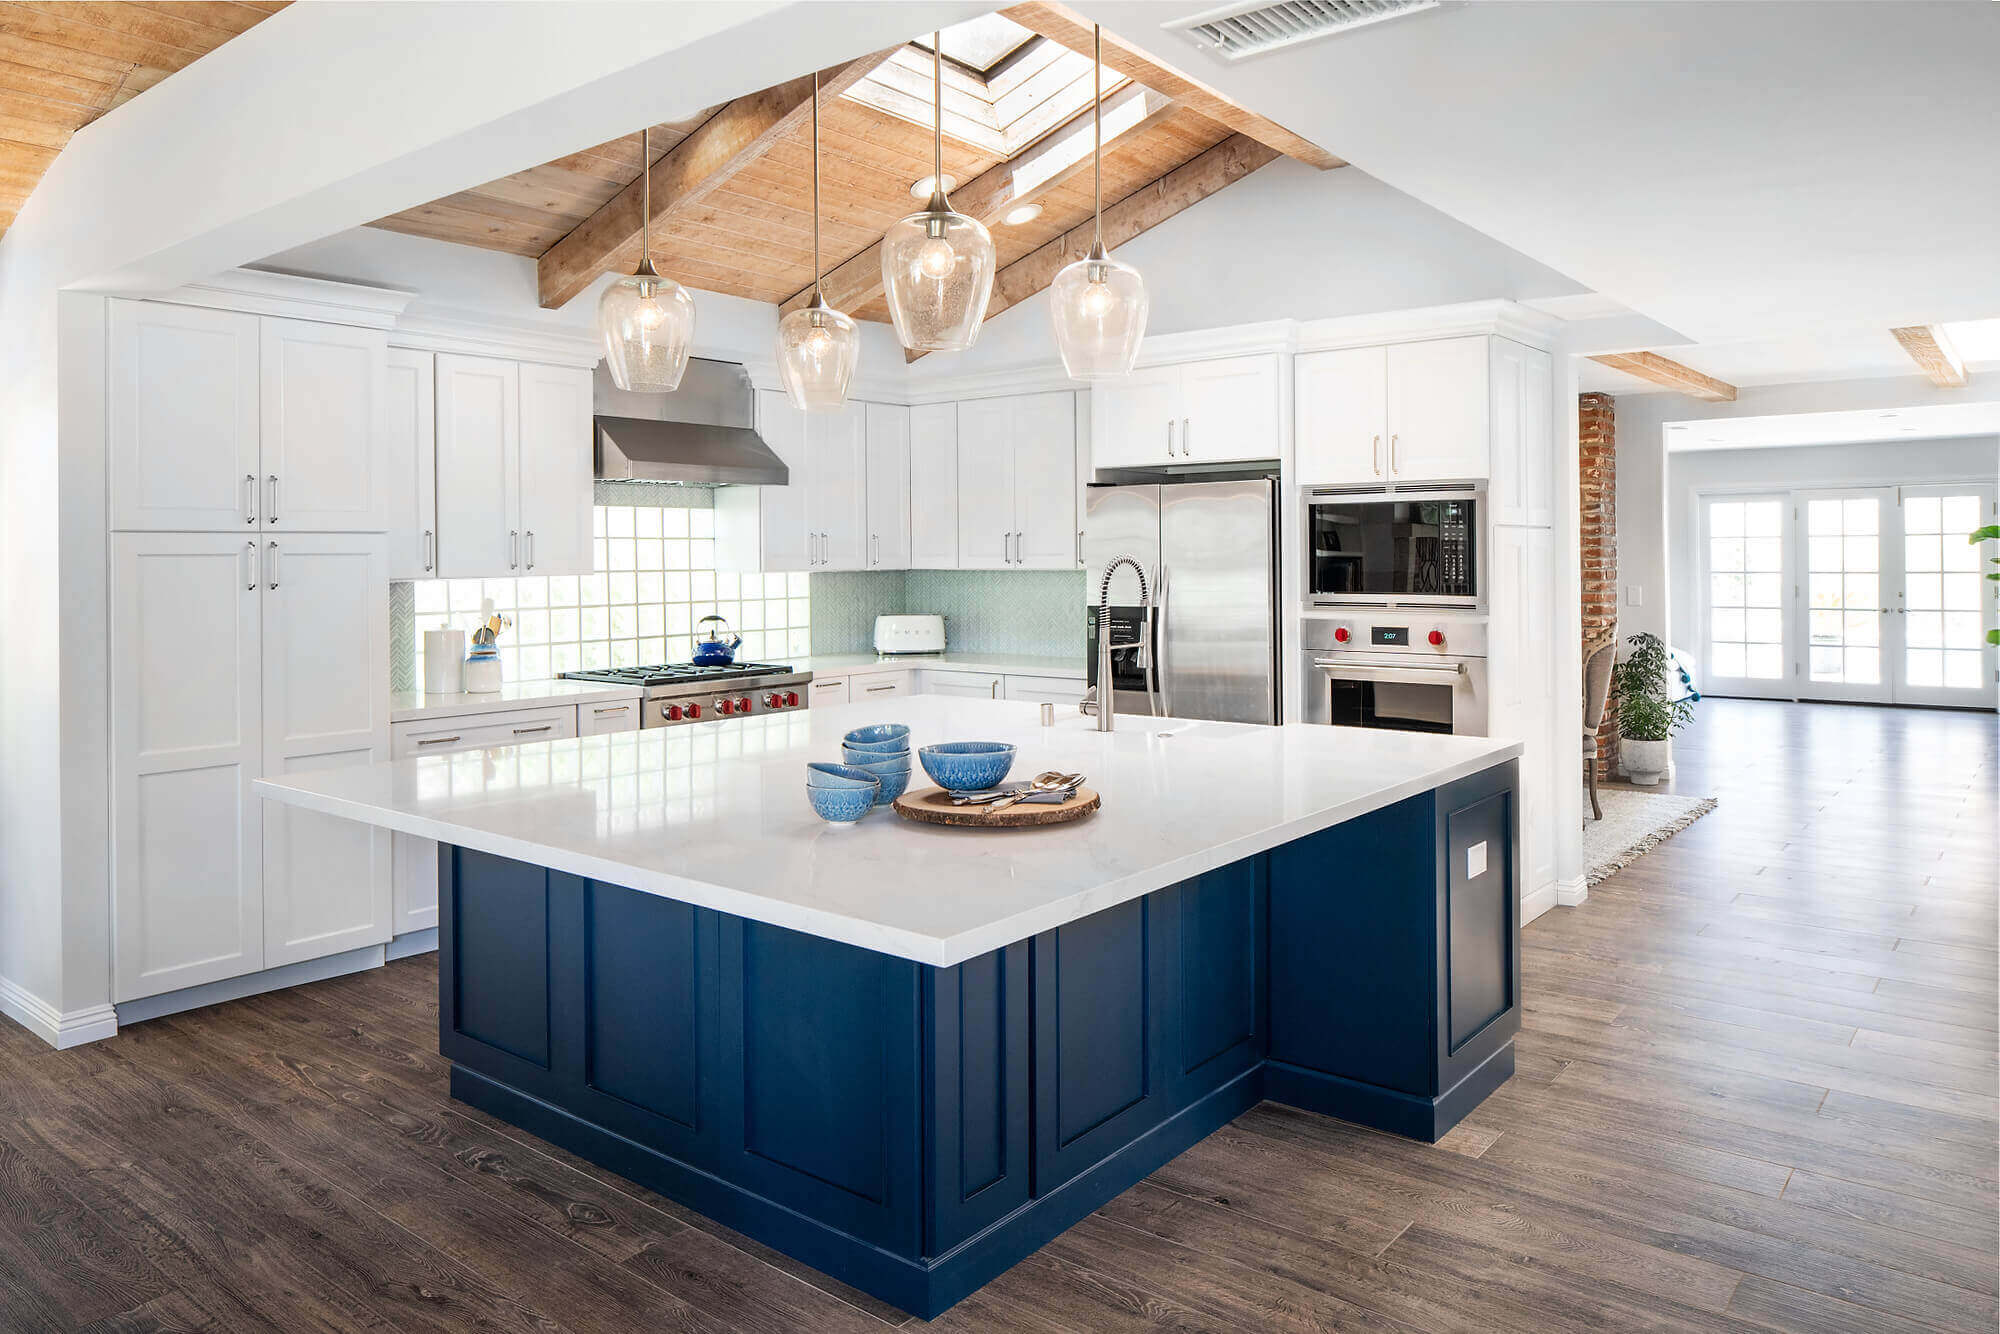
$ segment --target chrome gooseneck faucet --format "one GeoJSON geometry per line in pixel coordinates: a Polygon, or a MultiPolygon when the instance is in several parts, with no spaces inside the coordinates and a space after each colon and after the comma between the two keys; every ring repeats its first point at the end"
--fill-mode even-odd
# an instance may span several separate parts
{"type": "Polygon", "coordinates": [[[1153,666],[1149,649],[1152,609],[1145,571],[1135,557],[1125,553],[1107,563],[1100,587],[1100,601],[1097,620],[1097,667],[1094,699],[1084,701],[1083,712],[1095,714],[1098,731],[1113,731],[1115,715],[1115,690],[1112,684],[1112,656],[1115,651],[1135,650],[1139,654],[1138,663],[1148,674],[1148,700],[1153,712],[1158,713],[1152,682],[1153,666]],[[1113,576],[1120,567],[1129,567],[1139,580],[1141,615],[1139,638],[1131,643],[1113,645],[1109,597],[1113,576]]]}

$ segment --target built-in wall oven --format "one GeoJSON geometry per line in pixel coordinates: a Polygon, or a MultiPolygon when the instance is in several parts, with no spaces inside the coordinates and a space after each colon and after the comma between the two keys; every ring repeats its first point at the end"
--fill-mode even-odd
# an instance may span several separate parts
{"type": "Polygon", "coordinates": [[[1483,604],[1482,527],[1485,495],[1480,485],[1467,483],[1402,490],[1311,488],[1304,493],[1305,576],[1302,584],[1309,604],[1316,607],[1387,606],[1478,608],[1483,604]]]}
{"type": "Polygon", "coordinates": [[[1397,611],[1354,615],[1348,618],[1306,617],[1302,623],[1300,663],[1304,720],[1310,723],[1481,736],[1488,735],[1488,687],[1485,620],[1474,617],[1413,615],[1397,611]]]}

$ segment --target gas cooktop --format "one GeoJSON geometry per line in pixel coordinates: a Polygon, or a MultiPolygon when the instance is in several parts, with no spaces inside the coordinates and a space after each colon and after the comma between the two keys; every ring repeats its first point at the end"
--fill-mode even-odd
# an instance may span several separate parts
{"type": "Polygon", "coordinates": [[[648,666],[570,671],[564,674],[566,678],[622,685],[654,686],[680,684],[695,684],[769,675],[790,675],[794,671],[790,665],[759,663],[735,663],[716,666],[702,666],[691,664],[664,664],[648,666]]]}

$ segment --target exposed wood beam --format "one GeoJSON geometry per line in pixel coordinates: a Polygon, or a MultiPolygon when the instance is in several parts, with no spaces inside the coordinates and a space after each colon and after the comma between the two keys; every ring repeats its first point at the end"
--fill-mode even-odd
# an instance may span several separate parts
{"type": "MultiPolygon", "coordinates": [[[[951,193],[952,207],[991,226],[1017,203],[1056,188],[1091,164],[1091,143],[1087,110],[1013,160],[996,165],[951,193]]],[[[879,297],[883,291],[879,240],[828,271],[821,281],[828,302],[838,310],[853,312],[879,297]]],[[[1106,131],[1119,137],[1142,132],[1175,111],[1175,104],[1159,93],[1132,83],[1105,99],[1104,117],[1113,122],[1137,115],[1131,124],[1106,131]]],[[[781,304],[786,314],[805,305],[813,291],[809,285],[781,304]]]]}
{"type": "MultiPolygon", "coordinates": [[[[654,225],[661,227],[692,208],[809,118],[814,76],[808,75],[731,101],[650,167],[654,225]]],[[[577,296],[628,252],[636,253],[642,226],[642,180],[637,177],[621,192],[541,255],[538,262],[538,296],[542,308],[558,308],[577,296]]],[[[890,57],[897,48],[891,48],[821,73],[820,98],[831,101],[890,57]]]]}
{"type": "Polygon", "coordinates": [[[1967,382],[1964,364],[1941,327],[1935,325],[1894,328],[1891,332],[1932,383],[1940,388],[1963,388],[1967,382]]]}
{"type": "Polygon", "coordinates": [[[1734,401],[1738,395],[1736,387],[1652,352],[1639,352],[1599,355],[1589,358],[1595,362],[1704,401],[1734,401]]]}
{"type": "MultiPolygon", "coordinates": [[[[1217,91],[1168,66],[1107,30],[1103,35],[1103,60],[1109,67],[1232,130],[1290,157],[1322,169],[1344,166],[1343,160],[1279,125],[1235,103],[1217,91]]],[[[1004,17],[1070,49],[1086,55],[1092,51],[1092,25],[1064,5],[1046,0],[1036,0],[1000,11],[1004,17]]]]}
{"type": "MultiPolygon", "coordinates": [[[[1107,248],[1114,249],[1276,159],[1280,152],[1239,132],[1103,211],[1103,236],[1107,248]]],[[[1092,225],[1089,220],[1000,270],[986,316],[987,320],[1046,289],[1061,269],[1087,255],[1093,238],[1092,225]]],[[[906,354],[906,360],[913,361],[923,354],[906,354]]]]}

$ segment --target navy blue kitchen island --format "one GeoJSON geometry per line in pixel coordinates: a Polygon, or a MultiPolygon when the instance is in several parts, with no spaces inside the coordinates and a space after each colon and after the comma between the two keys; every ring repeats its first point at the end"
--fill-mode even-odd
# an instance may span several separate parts
{"type": "Polygon", "coordinates": [[[441,842],[441,1049],[451,1062],[453,1095],[917,1315],[933,1317],[1263,1098],[1434,1141],[1511,1074],[1520,1013],[1516,761],[1506,757],[1453,780],[943,967],[469,845],[441,842]]]}

